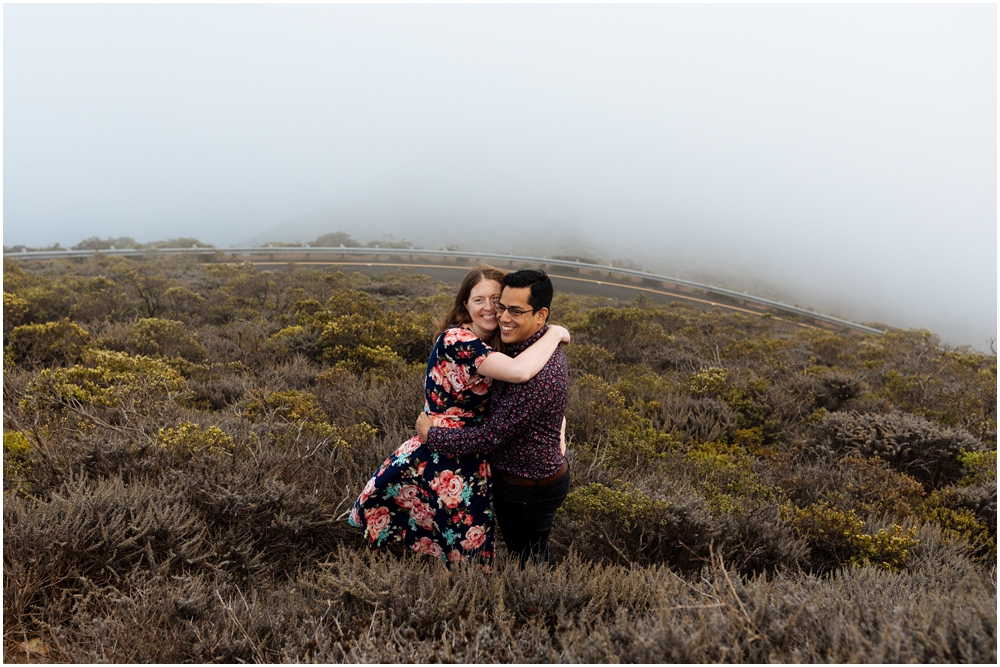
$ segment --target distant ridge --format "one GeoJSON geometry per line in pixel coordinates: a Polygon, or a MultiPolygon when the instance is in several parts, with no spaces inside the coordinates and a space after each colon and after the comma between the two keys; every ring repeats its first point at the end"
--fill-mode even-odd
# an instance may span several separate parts
{"type": "Polygon", "coordinates": [[[241,240],[235,246],[254,246],[272,242],[289,242],[308,243],[326,233],[343,231],[364,242],[390,236],[411,241],[414,245],[429,248],[459,247],[468,251],[525,254],[536,254],[540,247],[553,254],[594,255],[598,253],[598,244],[580,231],[576,220],[547,216],[544,211],[530,207],[491,206],[488,199],[483,203],[465,198],[449,198],[412,187],[401,187],[390,192],[385,188],[366,187],[351,190],[299,216],[241,240]]]}

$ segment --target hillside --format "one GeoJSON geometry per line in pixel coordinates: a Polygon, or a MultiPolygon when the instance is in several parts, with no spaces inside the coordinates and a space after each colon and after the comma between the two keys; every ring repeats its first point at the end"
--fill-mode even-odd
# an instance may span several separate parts
{"type": "Polygon", "coordinates": [[[205,264],[183,257],[139,260],[106,257],[81,261],[4,262],[4,660],[73,662],[402,661],[511,662],[996,662],[996,355],[943,346],[926,330],[864,335],[805,329],[773,318],[700,311],[683,305],[557,295],[551,320],[571,328],[568,436],[573,485],[553,532],[559,566],[518,568],[501,555],[492,573],[462,566],[450,572],[425,558],[369,553],[344,517],[363,486],[388,453],[413,433],[435,318],[444,314],[456,286],[405,273],[369,276],[303,268],[263,271],[250,265],[205,264]]]}

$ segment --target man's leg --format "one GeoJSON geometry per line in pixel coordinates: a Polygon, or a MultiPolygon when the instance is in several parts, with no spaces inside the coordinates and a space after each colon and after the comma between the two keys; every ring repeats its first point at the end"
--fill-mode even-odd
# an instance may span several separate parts
{"type": "Polygon", "coordinates": [[[499,481],[494,484],[494,507],[498,524],[509,551],[518,556],[522,563],[530,556],[551,564],[554,560],[548,542],[556,512],[568,495],[570,483],[570,474],[568,470],[559,480],[543,486],[518,486],[499,481]]]}

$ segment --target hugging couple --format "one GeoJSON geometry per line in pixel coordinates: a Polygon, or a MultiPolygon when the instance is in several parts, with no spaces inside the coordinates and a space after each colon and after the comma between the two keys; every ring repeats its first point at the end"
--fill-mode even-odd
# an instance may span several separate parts
{"type": "Polygon", "coordinates": [[[424,409],[417,421],[417,434],[395,450],[370,479],[350,512],[349,524],[363,529],[368,547],[398,546],[452,563],[470,560],[489,566],[494,558],[494,517],[509,552],[523,564],[529,557],[552,564],[553,558],[548,539],[555,513],[569,492],[570,478],[565,452],[565,414],[568,398],[568,366],[560,344],[570,342],[567,329],[547,323],[553,292],[552,283],[543,270],[525,270],[506,274],[491,266],[480,266],[466,274],[452,307],[439,328],[427,368],[424,409]]]}

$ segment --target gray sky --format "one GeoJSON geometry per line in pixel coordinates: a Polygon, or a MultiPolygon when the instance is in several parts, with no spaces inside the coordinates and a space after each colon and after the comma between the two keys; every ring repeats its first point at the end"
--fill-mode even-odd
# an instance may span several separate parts
{"type": "Polygon", "coordinates": [[[308,241],[325,231],[344,230],[365,241],[390,232],[422,244],[504,249],[560,245],[592,250],[602,258],[632,258],[649,269],[709,277],[853,319],[934,330],[950,343],[985,349],[997,331],[997,6],[983,5],[102,5],[4,5],[4,245],[72,245],[89,236],[132,236],[141,242],[186,235],[222,246],[270,236],[308,241]]]}

